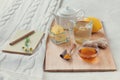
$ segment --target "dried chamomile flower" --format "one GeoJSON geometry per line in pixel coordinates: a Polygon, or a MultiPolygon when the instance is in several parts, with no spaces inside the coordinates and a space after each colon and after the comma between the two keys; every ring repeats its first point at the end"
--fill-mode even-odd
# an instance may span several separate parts
{"type": "Polygon", "coordinates": [[[27,48],[24,49],[27,53],[28,49],[27,48]]]}
{"type": "Polygon", "coordinates": [[[23,49],[25,49],[24,45],[22,48],[23,49]]]}
{"type": "Polygon", "coordinates": [[[32,51],[33,51],[33,50],[32,46],[29,50],[32,51]]]}

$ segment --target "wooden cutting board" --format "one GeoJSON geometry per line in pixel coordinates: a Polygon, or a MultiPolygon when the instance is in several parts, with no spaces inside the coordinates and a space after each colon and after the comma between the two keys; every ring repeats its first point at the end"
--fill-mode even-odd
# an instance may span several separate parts
{"type": "Polygon", "coordinates": [[[30,42],[29,46],[31,46],[33,50],[29,52],[24,51],[22,48],[24,45],[25,47],[25,39],[22,40],[14,45],[10,45],[9,43],[19,38],[29,32],[31,31],[27,30],[17,30],[13,36],[11,38],[6,44],[3,48],[2,52],[3,51],[4,52],[11,53],[20,54],[29,55],[33,54],[35,50],[40,42],[44,34],[45,33],[41,32],[35,31],[35,33],[29,36],[30,42]]]}
{"type": "MultiPolygon", "coordinates": [[[[46,53],[44,65],[44,69],[45,71],[54,72],[64,72],[69,71],[67,72],[71,71],[69,72],[73,71],[73,72],[77,71],[75,72],[84,71],[115,71],[116,69],[116,65],[115,65],[113,57],[111,51],[110,47],[108,47],[105,49],[100,49],[98,55],[95,59],[90,61],[86,60],[83,60],[78,54],[78,47],[77,49],[73,51],[72,60],[70,61],[63,60],[60,56],[60,55],[66,47],[66,49],[71,45],[67,44],[61,45],[57,45],[51,42],[48,36],[47,48],[46,49],[46,53]]],[[[102,30],[97,33],[93,34],[92,33],[92,37],[91,39],[105,38],[107,39],[106,35],[105,34],[104,29],[100,29],[102,30]]]]}

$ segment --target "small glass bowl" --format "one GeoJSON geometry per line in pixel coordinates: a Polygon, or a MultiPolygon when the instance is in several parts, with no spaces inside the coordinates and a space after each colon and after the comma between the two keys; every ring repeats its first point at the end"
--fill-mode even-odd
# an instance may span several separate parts
{"type": "Polygon", "coordinates": [[[81,47],[78,51],[79,56],[84,59],[93,59],[97,57],[98,56],[98,52],[99,52],[98,48],[90,47],[81,47]]]}
{"type": "Polygon", "coordinates": [[[60,44],[64,43],[69,42],[70,38],[69,36],[69,32],[67,31],[65,31],[59,34],[56,34],[52,33],[49,29],[49,36],[51,41],[56,44],[60,44]]]}

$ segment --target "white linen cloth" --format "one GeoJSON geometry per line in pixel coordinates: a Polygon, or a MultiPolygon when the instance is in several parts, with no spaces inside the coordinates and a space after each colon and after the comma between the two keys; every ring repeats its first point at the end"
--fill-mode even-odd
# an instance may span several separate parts
{"type": "MultiPolygon", "coordinates": [[[[43,65],[45,52],[46,46],[46,41],[48,33],[48,29],[50,26],[53,19],[53,17],[51,14],[51,12],[55,12],[59,7],[61,3],[61,0],[13,0],[15,1],[11,1],[11,5],[10,3],[6,10],[2,10],[5,12],[0,13],[0,50],[1,50],[7,41],[9,41],[9,40],[16,30],[22,29],[31,30],[33,29],[38,31],[45,32],[45,35],[41,42],[37,48],[34,54],[30,56],[24,55],[14,54],[4,53],[0,51],[0,76],[0,80],[35,80],[29,76],[39,77],[37,78],[42,78],[43,74],[43,65]]],[[[7,0],[6,3],[7,5],[7,0]]]]}

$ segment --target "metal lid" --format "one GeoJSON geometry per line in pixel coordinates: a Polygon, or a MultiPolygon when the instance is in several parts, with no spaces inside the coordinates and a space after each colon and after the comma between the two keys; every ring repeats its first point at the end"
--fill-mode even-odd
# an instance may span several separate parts
{"type": "Polygon", "coordinates": [[[75,12],[75,10],[70,8],[71,7],[66,6],[68,7],[62,8],[58,11],[58,13],[59,15],[64,16],[70,16],[74,14],[75,12]]]}

